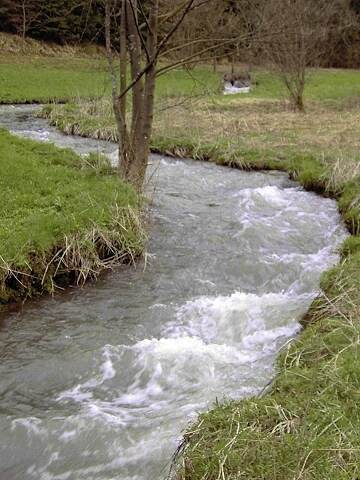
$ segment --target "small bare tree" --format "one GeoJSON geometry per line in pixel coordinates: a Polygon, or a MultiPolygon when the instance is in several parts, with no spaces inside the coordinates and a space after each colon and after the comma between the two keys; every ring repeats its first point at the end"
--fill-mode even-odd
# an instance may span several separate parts
{"type": "Polygon", "coordinates": [[[308,67],[316,67],[321,63],[322,57],[328,50],[333,28],[344,28],[344,22],[334,21],[335,18],[345,18],[348,10],[348,0],[342,0],[297,0],[265,0],[261,12],[261,20],[258,24],[259,29],[258,38],[266,37],[266,41],[261,44],[260,49],[263,55],[275,68],[288,91],[292,107],[299,112],[304,111],[304,93],[307,77],[308,67]]]}
{"type": "Polygon", "coordinates": [[[14,12],[12,17],[17,28],[17,33],[21,36],[24,42],[30,28],[34,26],[37,22],[41,14],[41,6],[39,6],[35,0],[22,0],[18,2],[14,2],[12,7],[14,12]]]}
{"type": "Polygon", "coordinates": [[[165,52],[168,42],[175,33],[189,12],[203,3],[195,0],[189,0],[176,3],[171,10],[165,13],[161,19],[169,21],[170,15],[173,19],[170,29],[160,37],[159,33],[160,1],[156,0],[141,1],[135,0],[105,0],[105,29],[107,54],[111,72],[112,82],[112,99],[119,141],[119,173],[122,178],[132,183],[140,191],[144,181],[148,159],[153,118],[155,87],[155,80],[157,75],[166,71],[166,67],[157,69],[159,57],[165,52]],[[118,30],[119,56],[119,83],[114,60],[114,43],[112,38],[114,29],[118,30]],[[127,99],[131,96],[132,107],[127,116],[128,103],[127,99]]]}
{"type": "Polygon", "coordinates": [[[144,181],[148,160],[153,119],[156,77],[182,65],[188,65],[199,60],[210,61],[217,49],[234,41],[230,36],[215,38],[211,37],[197,38],[197,30],[188,29],[185,36],[180,34],[180,42],[176,41],[179,28],[190,15],[195,14],[199,15],[203,7],[207,13],[214,0],[105,0],[105,31],[107,55],[112,79],[112,99],[119,141],[119,173],[122,178],[130,182],[140,191],[144,181]],[[131,97],[131,109],[127,103],[131,97]],[[115,55],[119,57],[115,64],[115,55]]]}

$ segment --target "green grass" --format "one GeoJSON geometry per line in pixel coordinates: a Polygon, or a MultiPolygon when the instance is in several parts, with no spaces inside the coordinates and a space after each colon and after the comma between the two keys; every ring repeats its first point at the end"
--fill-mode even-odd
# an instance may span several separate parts
{"type": "MultiPolygon", "coordinates": [[[[110,78],[106,60],[98,56],[93,58],[74,58],[70,56],[48,57],[38,57],[34,55],[16,57],[15,62],[10,54],[0,54],[0,104],[21,103],[38,103],[61,102],[84,98],[97,98],[106,95],[110,95],[110,78]]],[[[220,86],[219,76],[213,73],[209,74],[208,70],[204,68],[191,72],[181,69],[173,71],[159,77],[157,85],[157,97],[196,96],[217,92],[220,86]]]]}
{"type": "MultiPolygon", "coordinates": [[[[308,78],[305,90],[305,97],[311,100],[337,100],[355,96],[360,96],[360,71],[354,70],[348,70],[324,69],[322,70],[309,71],[307,76],[308,78]]],[[[247,96],[252,98],[273,99],[277,99],[286,98],[286,90],[276,74],[260,70],[255,70],[254,77],[258,82],[258,86],[247,96]]],[[[228,96],[226,100],[231,102],[232,96],[228,96]]]]}
{"type": "Polygon", "coordinates": [[[110,175],[103,161],[97,162],[93,157],[82,159],[69,150],[57,148],[51,145],[17,138],[0,129],[0,218],[0,303],[16,298],[53,290],[56,276],[70,274],[75,282],[82,282],[88,276],[95,276],[104,267],[140,254],[143,247],[143,237],[137,215],[139,200],[132,188],[122,182],[114,175],[110,175]]]}
{"type": "Polygon", "coordinates": [[[44,103],[54,101],[64,101],[76,97],[92,97],[104,95],[109,89],[109,81],[105,66],[95,59],[91,61],[84,59],[72,60],[60,58],[56,60],[52,59],[27,59],[23,62],[13,63],[7,58],[0,62],[0,103],[31,103],[35,102],[44,103]]]}
{"type": "MultiPolygon", "coordinates": [[[[53,59],[35,58],[25,59],[21,62],[15,63],[9,62],[9,58],[4,59],[0,59],[0,103],[41,103],[65,101],[80,98],[94,98],[110,94],[110,86],[109,75],[105,61],[100,59],[71,59],[67,58],[53,59]]],[[[204,93],[215,92],[219,87],[219,79],[217,75],[208,75],[207,70],[199,70],[191,74],[183,70],[174,71],[160,77],[157,86],[157,96],[177,97],[181,95],[200,95],[204,93]]]]}
{"type": "MultiPolygon", "coordinates": [[[[67,101],[76,98],[95,98],[110,93],[110,82],[104,50],[88,45],[73,47],[48,44],[29,39],[24,44],[20,37],[0,32],[0,103],[67,101]]],[[[215,73],[204,65],[189,71],[179,68],[159,77],[157,83],[157,98],[209,95],[217,97],[221,89],[222,74],[231,68],[227,65],[219,65],[219,72],[215,73]]],[[[360,72],[353,70],[323,70],[310,73],[306,93],[309,99],[333,100],[360,95],[360,72]]],[[[259,85],[249,94],[241,97],[257,99],[283,99],[286,93],[276,75],[254,67],[253,75],[259,85]]],[[[233,102],[234,97],[230,96],[222,99],[224,105],[233,102]]]]}
{"type": "Polygon", "coordinates": [[[321,70],[317,72],[310,73],[308,86],[306,87],[305,94],[306,95],[313,99],[324,100],[334,100],[355,97],[360,97],[360,71],[356,70],[338,70],[332,69],[330,70],[321,70]]]}

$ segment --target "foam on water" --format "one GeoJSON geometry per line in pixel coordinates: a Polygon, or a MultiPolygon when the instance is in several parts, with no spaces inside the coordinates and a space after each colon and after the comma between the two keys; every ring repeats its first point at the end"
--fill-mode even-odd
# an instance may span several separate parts
{"type": "Polygon", "coordinates": [[[230,84],[226,84],[224,88],[224,95],[238,94],[241,93],[248,93],[251,91],[251,87],[237,87],[230,84]]]}
{"type": "MultiPolygon", "coordinates": [[[[103,361],[91,379],[61,394],[57,400],[61,402],[74,402],[80,405],[80,418],[86,417],[93,421],[101,419],[102,424],[119,428],[124,441],[121,445],[123,468],[131,468],[134,463],[143,461],[167,447],[175,448],[179,432],[179,423],[183,425],[193,417],[195,412],[203,410],[217,398],[246,396],[256,394],[273,375],[272,359],[280,347],[299,330],[298,315],[304,303],[312,300],[313,294],[295,297],[287,293],[258,295],[237,292],[229,296],[200,297],[175,308],[175,318],[163,327],[162,337],[142,340],[132,345],[106,345],[102,350],[103,361]],[[142,432],[140,449],[135,431],[139,428],[142,432]],[[164,445],[153,445],[159,435],[164,445]],[[150,422],[151,429],[144,428],[144,422],[150,422]],[[127,369],[126,380],[122,377],[125,365],[127,369]],[[113,389],[114,385],[121,385],[121,389],[113,389]]],[[[70,435],[65,438],[71,442],[74,436],[70,435]]]]}

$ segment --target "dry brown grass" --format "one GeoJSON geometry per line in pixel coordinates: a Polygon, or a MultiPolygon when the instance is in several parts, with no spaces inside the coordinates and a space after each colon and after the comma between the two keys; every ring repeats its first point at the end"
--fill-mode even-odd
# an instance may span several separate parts
{"type": "Polygon", "coordinates": [[[20,36],[3,32],[0,32],[0,51],[2,56],[11,56],[12,64],[14,61],[14,56],[22,56],[33,55],[47,57],[83,57],[104,56],[103,48],[93,45],[60,45],[55,43],[39,41],[29,38],[24,39],[20,36]]]}
{"type": "Polygon", "coordinates": [[[314,102],[309,104],[307,112],[301,115],[290,110],[285,102],[279,101],[240,98],[227,103],[198,100],[189,105],[182,105],[162,111],[161,115],[156,115],[154,130],[157,135],[176,134],[184,137],[197,135],[206,141],[214,141],[214,139],[229,138],[248,146],[262,148],[271,148],[288,147],[300,149],[316,149],[324,152],[337,150],[341,153],[344,149],[356,152],[360,146],[360,109],[340,109],[314,102]]]}
{"type": "MultiPolygon", "coordinates": [[[[285,159],[294,154],[309,155],[320,160],[328,169],[326,190],[337,191],[339,186],[360,175],[360,110],[357,106],[356,99],[352,102],[347,98],[341,101],[308,101],[306,113],[301,114],[293,112],[285,101],[270,99],[237,96],[233,98],[210,97],[204,98],[159,98],[156,107],[153,132],[153,143],[155,150],[159,139],[165,139],[168,145],[174,144],[174,148],[164,149],[174,154],[189,154],[188,150],[181,147],[192,144],[191,154],[195,156],[197,151],[205,145],[212,146],[232,163],[240,151],[251,162],[251,152],[256,152],[265,159],[271,156],[285,159]]],[[[79,100],[70,106],[53,106],[47,114],[53,123],[66,133],[82,135],[114,141],[117,136],[110,100],[102,99],[86,102],[79,100]]]]}

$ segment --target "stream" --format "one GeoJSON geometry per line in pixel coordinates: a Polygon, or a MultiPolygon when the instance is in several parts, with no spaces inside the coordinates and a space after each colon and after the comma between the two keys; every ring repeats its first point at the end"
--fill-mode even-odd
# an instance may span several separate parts
{"type": "MultiPolygon", "coordinates": [[[[347,235],[334,201],[305,191],[281,172],[244,172],[208,163],[151,156],[148,190],[152,202],[147,265],[139,264],[137,268],[121,267],[80,289],[70,289],[66,293],[28,303],[19,311],[10,311],[0,323],[0,480],[159,480],[166,477],[172,455],[188,423],[218,400],[245,397],[259,393],[275,375],[274,360],[280,348],[300,330],[299,320],[318,293],[320,274],[338,261],[337,247],[347,235]]],[[[100,150],[115,160],[117,147],[112,143],[62,135],[42,119],[34,118],[35,106],[2,106],[0,110],[0,125],[19,135],[71,148],[80,154],[100,150]]]]}

